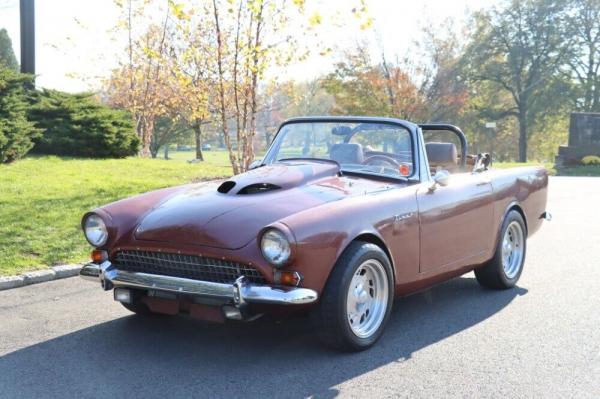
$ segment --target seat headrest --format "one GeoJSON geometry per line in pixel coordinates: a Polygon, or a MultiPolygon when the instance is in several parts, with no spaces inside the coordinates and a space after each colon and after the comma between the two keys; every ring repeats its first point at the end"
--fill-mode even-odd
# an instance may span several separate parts
{"type": "Polygon", "coordinates": [[[364,160],[364,156],[363,152],[362,145],[357,143],[339,143],[332,146],[330,150],[330,158],[341,164],[362,164],[364,160]]]}
{"type": "Polygon", "coordinates": [[[457,147],[452,143],[430,142],[431,143],[426,143],[426,150],[427,156],[430,166],[439,166],[448,169],[454,168],[458,165],[457,147]]]}

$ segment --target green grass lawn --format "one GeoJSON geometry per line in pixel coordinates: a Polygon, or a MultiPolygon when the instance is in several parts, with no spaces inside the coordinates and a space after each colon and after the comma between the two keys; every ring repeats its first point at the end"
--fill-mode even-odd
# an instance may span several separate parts
{"type": "Polygon", "coordinates": [[[228,165],[225,153],[215,151],[207,155],[207,162],[193,164],[175,160],[171,161],[134,158],[115,160],[89,160],[52,157],[29,157],[9,165],[0,165],[0,275],[9,275],[57,264],[85,261],[91,248],[81,233],[80,220],[83,213],[98,206],[139,193],[170,186],[231,175],[231,169],[228,165]]]}

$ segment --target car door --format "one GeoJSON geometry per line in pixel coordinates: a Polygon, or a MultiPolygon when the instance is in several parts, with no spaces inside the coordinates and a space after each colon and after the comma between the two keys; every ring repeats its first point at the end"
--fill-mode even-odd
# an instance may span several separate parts
{"type": "Polygon", "coordinates": [[[431,190],[431,183],[425,183],[420,186],[417,192],[417,201],[419,210],[420,226],[420,273],[425,273],[442,270],[452,270],[471,264],[482,262],[485,255],[490,249],[490,242],[489,238],[492,233],[493,217],[492,184],[485,174],[458,173],[450,176],[448,186],[437,186],[431,190]]]}

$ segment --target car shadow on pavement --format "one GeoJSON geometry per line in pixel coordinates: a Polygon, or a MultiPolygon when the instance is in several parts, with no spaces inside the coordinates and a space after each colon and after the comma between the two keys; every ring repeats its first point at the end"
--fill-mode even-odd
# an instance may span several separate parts
{"type": "Polygon", "coordinates": [[[386,331],[377,345],[365,352],[349,354],[336,352],[323,347],[315,340],[306,317],[292,317],[282,320],[268,319],[251,323],[208,324],[181,317],[147,317],[127,316],[87,328],[10,353],[0,358],[0,397],[144,397],[228,397],[239,396],[262,397],[335,397],[338,393],[336,385],[393,362],[409,361],[413,353],[482,322],[504,308],[516,297],[528,293],[524,288],[501,291],[482,290],[473,277],[462,277],[448,282],[423,293],[397,300],[386,331]]]}

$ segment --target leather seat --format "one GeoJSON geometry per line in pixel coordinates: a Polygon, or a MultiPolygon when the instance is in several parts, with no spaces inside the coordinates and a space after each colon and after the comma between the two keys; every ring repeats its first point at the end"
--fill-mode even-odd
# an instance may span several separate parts
{"type": "Polygon", "coordinates": [[[334,160],[340,164],[362,164],[364,160],[364,157],[362,145],[357,143],[339,143],[332,146],[330,150],[330,159],[334,160]]]}
{"type": "Polygon", "coordinates": [[[431,142],[425,144],[426,152],[432,174],[435,173],[436,169],[439,167],[453,173],[458,170],[458,158],[456,146],[452,143],[431,142]]]}

